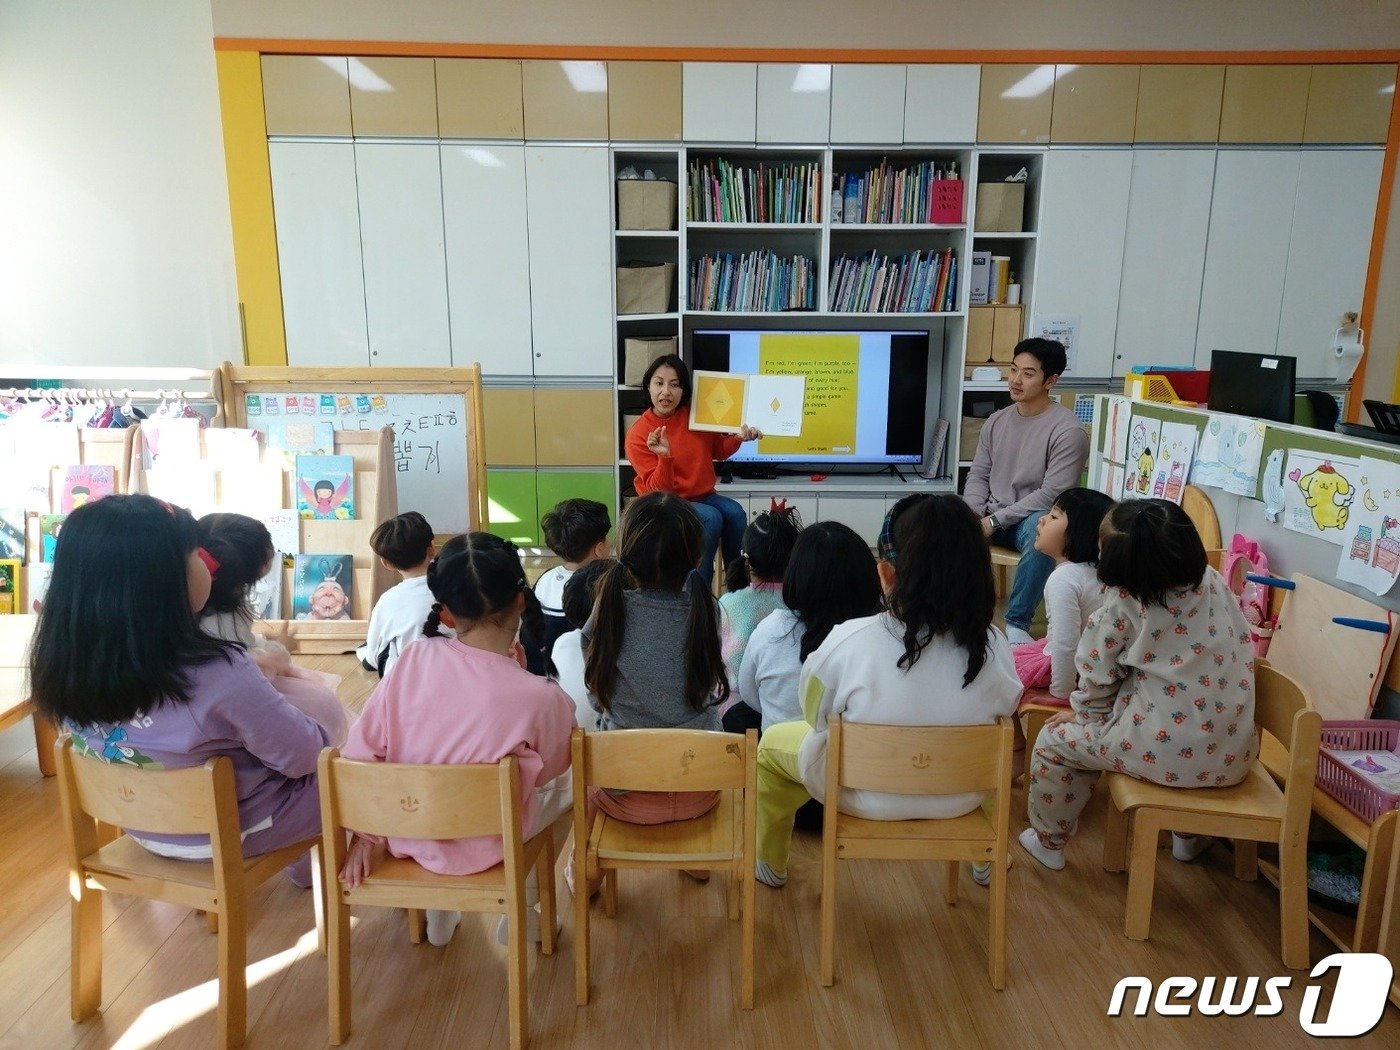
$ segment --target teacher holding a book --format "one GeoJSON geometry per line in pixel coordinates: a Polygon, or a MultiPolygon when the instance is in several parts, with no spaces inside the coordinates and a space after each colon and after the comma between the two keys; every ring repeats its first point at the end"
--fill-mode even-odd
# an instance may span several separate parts
{"type": "Polygon", "coordinates": [[[745,441],[760,439],[763,432],[743,424],[736,435],[690,430],[690,406],[693,387],[689,370],[678,355],[665,355],[653,361],[643,376],[642,386],[648,393],[651,405],[627,432],[626,455],[636,474],[635,485],[638,496],[655,491],[672,492],[687,500],[699,515],[704,529],[705,549],[698,569],[707,587],[712,585],[715,553],[722,545],[726,564],[740,555],[748,515],[737,501],[717,494],[714,461],[729,459],[745,441]]]}

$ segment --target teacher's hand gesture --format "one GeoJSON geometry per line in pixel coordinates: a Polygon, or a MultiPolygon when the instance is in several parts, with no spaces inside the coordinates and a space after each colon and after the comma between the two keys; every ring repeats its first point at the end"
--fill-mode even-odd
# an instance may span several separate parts
{"type": "Polygon", "coordinates": [[[669,457],[671,452],[665,427],[657,427],[647,435],[646,445],[649,450],[660,457],[669,457]]]}
{"type": "Polygon", "coordinates": [[[746,425],[742,425],[737,435],[742,442],[761,439],[763,435],[762,431],[757,428],[746,425]]]}

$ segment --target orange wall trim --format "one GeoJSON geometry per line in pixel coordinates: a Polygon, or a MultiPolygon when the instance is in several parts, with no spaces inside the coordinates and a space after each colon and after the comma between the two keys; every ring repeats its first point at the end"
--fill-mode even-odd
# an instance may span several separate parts
{"type": "Polygon", "coordinates": [[[214,37],[215,51],[250,51],[272,54],[548,59],[743,62],[924,63],[1024,64],[1029,63],[1127,64],[1339,64],[1400,62],[1400,50],[1256,51],[1048,51],[899,49],[895,50],[736,48],[459,43],[351,40],[330,40],[214,37]]]}

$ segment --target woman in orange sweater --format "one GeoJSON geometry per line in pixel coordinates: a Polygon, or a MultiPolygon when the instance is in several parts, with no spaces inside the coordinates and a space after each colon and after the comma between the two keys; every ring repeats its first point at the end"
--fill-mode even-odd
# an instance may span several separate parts
{"type": "Polygon", "coordinates": [[[652,362],[643,377],[642,387],[647,391],[652,405],[627,433],[626,454],[635,472],[635,486],[638,496],[659,490],[679,495],[692,505],[703,523],[705,546],[699,570],[707,587],[712,583],[715,554],[722,542],[726,564],[739,557],[747,521],[745,509],[734,500],[716,493],[714,461],[730,458],[745,441],[761,438],[762,432],[745,424],[736,436],[689,430],[692,385],[689,370],[678,355],[666,355],[652,362]]]}

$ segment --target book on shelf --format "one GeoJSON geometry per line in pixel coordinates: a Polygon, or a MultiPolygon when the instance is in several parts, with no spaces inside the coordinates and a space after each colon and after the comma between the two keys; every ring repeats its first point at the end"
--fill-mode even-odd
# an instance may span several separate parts
{"type": "Polygon", "coordinates": [[[969,302],[973,305],[987,304],[989,300],[990,276],[992,253],[988,251],[973,251],[970,256],[970,273],[969,302]]]}
{"type": "Polygon", "coordinates": [[[918,251],[895,257],[887,256],[875,250],[860,256],[840,255],[833,262],[829,279],[827,309],[831,312],[896,313],[948,312],[955,308],[957,267],[956,252],[951,247],[940,250],[918,251]]]}
{"type": "Polygon", "coordinates": [[[687,220],[693,222],[714,222],[748,224],[781,223],[816,223],[820,221],[820,161],[771,163],[762,160],[755,165],[736,165],[721,157],[691,160],[687,172],[687,220]]]}
{"type": "Polygon", "coordinates": [[[839,193],[842,204],[841,212],[832,214],[832,224],[958,224],[963,222],[963,184],[957,173],[955,161],[930,160],[895,168],[885,157],[878,165],[859,172],[833,173],[833,197],[839,193]]]}
{"type": "Polygon", "coordinates": [[[813,260],[799,255],[784,259],[769,250],[744,253],[709,254],[691,257],[688,276],[688,301],[693,309],[709,311],[762,312],[814,308],[816,293],[816,265],[813,260]]]}

